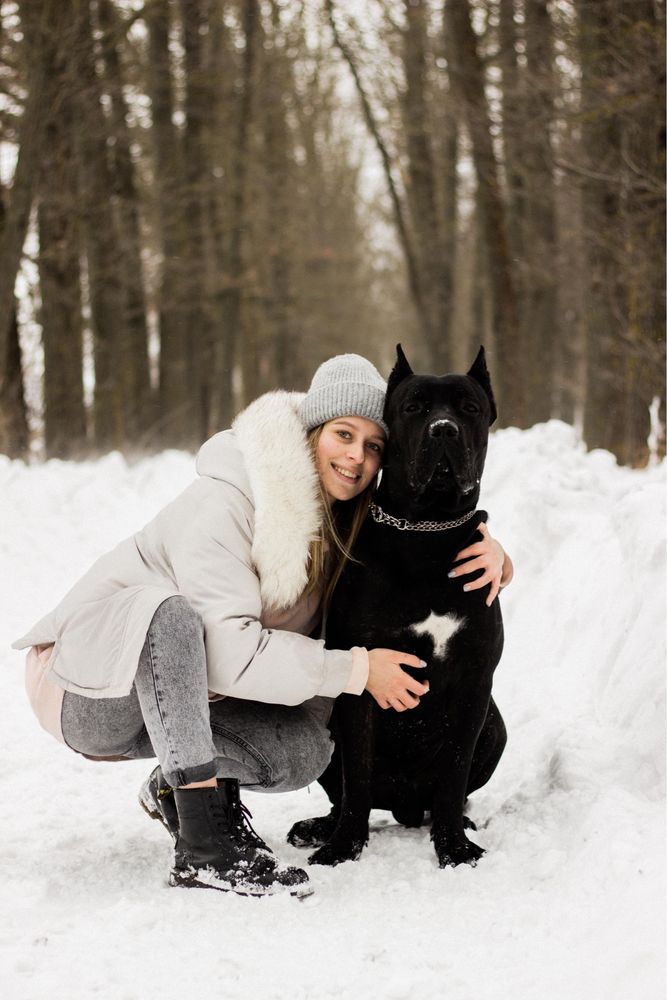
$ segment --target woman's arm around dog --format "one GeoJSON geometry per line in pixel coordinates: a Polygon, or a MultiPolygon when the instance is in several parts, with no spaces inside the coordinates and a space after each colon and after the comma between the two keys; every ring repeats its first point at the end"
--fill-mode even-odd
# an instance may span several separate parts
{"type": "Polygon", "coordinates": [[[482,522],[477,528],[483,537],[481,541],[467,547],[457,554],[456,561],[465,560],[463,564],[452,570],[448,575],[452,577],[465,576],[480,569],[484,570],[483,574],[475,580],[464,585],[464,591],[472,591],[490,584],[490,588],[486,603],[489,607],[498,595],[499,590],[507,586],[512,580],[514,571],[512,561],[498,541],[491,536],[486,523],[482,522]]]}

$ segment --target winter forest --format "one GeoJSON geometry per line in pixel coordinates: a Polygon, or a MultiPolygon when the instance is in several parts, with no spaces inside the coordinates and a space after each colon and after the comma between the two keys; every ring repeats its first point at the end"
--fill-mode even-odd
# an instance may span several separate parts
{"type": "MultiPolygon", "coordinates": [[[[4,805],[0,859],[0,992],[5,1000],[184,1000],[665,1000],[665,375],[665,0],[0,0],[0,580],[0,797],[4,805]],[[193,484],[196,450],[258,395],[274,388],[305,390],[318,363],[340,352],[360,352],[388,376],[400,341],[416,372],[466,371],[483,343],[500,412],[490,438],[480,503],[515,566],[515,580],[500,594],[506,641],[492,691],[509,730],[507,748],[493,777],[465,806],[485,855],[478,866],[438,867],[428,827],[404,827],[386,810],[372,810],[369,843],[358,863],[309,867],[313,896],[258,898],[170,888],[171,838],[136,802],[153,760],[91,761],[41,731],[25,698],[24,654],[9,648],[102,554],[136,531],[193,484]]],[[[309,853],[285,841],[292,823],[330,808],[316,782],[281,794],[243,793],[258,832],[285,863],[303,866],[309,853]]]]}
{"type": "Polygon", "coordinates": [[[577,427],[589,448],[606,448],[623,464],[638,466],[665,450],[659,434],[664,421],[664,0],[403,0],[3,0],[0,9],[0,451],[12,456],[84,458],[116,449],[131,457],[171,447],[194,448],[259,393],[275,387],[304,389],[315,365],[333,353],[359,349],[387,373],[399,340],[420,370],[463,370],[484,342],[499,396],[501,425],[525,428],[554,416],[577,427]]]}

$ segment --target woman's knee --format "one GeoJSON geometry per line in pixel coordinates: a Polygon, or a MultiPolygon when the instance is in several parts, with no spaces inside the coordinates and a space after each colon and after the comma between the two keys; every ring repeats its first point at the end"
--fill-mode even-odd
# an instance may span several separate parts
{"type": "Polygon", "coordinates": [[[161,641],[165,640],[192,643],[197,643],[203,639],[204,628],[202,618],[192,607],[185,597],[177,595],[163,601],[156,610],[148,630],[148,635],[151,639],[161,641]]]}
{"type": "Polygon", "coordinates": [[[93,759],[129,759],[133,756],[132,751],[143,733],[145,733],[141,711],[135,693],[119,698],[93,699],[66,691],[63,698],[61,714],[61,727],[64,740],[70,748],[93,759]]]}

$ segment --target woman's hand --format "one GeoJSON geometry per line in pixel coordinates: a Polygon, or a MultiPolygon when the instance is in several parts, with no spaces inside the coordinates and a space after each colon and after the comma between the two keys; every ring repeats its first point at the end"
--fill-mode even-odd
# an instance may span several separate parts
{"type": "Polygon", "coordinates": [[[485,605],[490,606],[495,599],[500,589],[508,585],[513,577],[513,566],[511,560],[502,547],[489,533],[487,524],[483,522],[477,527],[483,537],[481,541],[469,546],[457,554],[454,561],[465,560],[463,564],[455,568],[448,574],[450,578],[467,575],[479,569],[484,569],[483,574],[477,579],[464,585],[464,591],[472,591],[491,584],[485,605]]]}
{"type": "Polygon", "coordinates": [[[400,664],[422,668],[427,665],[414,655],[383,648],[369,649],[369,674],[366,688],[382,709],[391,707],[400,712],[418,706],[421,696],[428,692],[429,687],[412,678],[406,671],[402,670],[400,664]]]}

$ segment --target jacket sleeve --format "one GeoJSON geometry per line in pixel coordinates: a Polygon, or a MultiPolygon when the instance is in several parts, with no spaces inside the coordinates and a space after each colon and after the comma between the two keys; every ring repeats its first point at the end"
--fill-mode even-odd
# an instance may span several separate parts
{"type": "Polygon", "coordinates": [[[252,539],[252,508],[236,504],[221,507],[208,498],[171,546],[170,559],[178,588],[204,621],[209,690],[223,695],[278,704],[297,705],[315,696],[335,697],[345,690],[353,675],[353,650],[326,650],[323,641],[290,632],[263,628],[260,619],[262,609],[259,580],[250,556],[252,539]]]}

